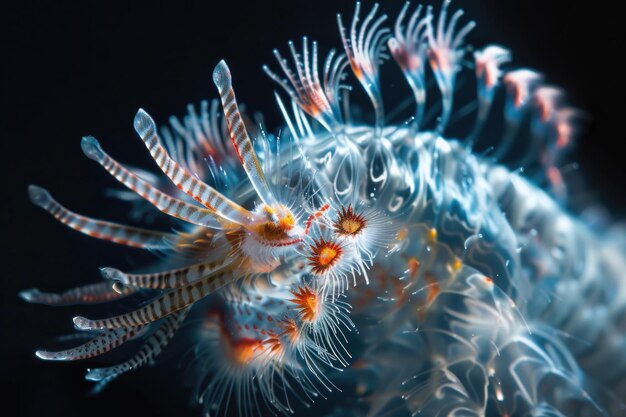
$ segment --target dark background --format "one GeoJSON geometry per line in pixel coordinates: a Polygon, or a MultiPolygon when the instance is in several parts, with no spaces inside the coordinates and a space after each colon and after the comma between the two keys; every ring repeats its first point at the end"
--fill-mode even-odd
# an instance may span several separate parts
{"type": "MultiPolygon", "coordinates": [[[[29,305],[17,299],[19,289],[35,287],[53,291],[98,280],[98,265],[128,266],[149,259],[138,251],[96,241],[69,231],[27,201],[26,188],[29,183],[44,185],[58,200],[79,213],[123,222],[125,206],[103,196],[103,190],[116,184],[99,166],[83,156],[78,143],[83,135],[94,134],[111,154],[138,166],[151,167],[145,149],[132,130],[132,119],[138,107],[146,108],[156,120],[165,123],[170,114],[183,115],[187,104],[216,96],[209,74],[219,59],[226,59],[233,73],[238,97],[251,109],[263,111],[274,128],[279,120],[272,93],[276,86],[260,71],[263,63],[273,64],[271,50],[305,34],[321,41],[322,52],[340,45],[335,22],[335,12],[352,15],[353,1],[315,1],[145,2],[22,2],[4,6],[1,15],[1,143],[3,199],[2,205],[2,274],[0,339],[2,348],[1,394],[5,396],[0,413],[7,416],[199,415],[187,407],[188,393],[167,366],[145,369],[122,377],[100,396],[88,399],[85,394],[89,386],[83,379],[85,364],[45,363],[34,358],[33,350],[52,343],[54,336],[71,332],[71,320],[79,309],[29,305]]],[[[608,1],[590,2],[530,0],[457,0],[452,7],[464,7],[466,14],[480,24],[469,40],[477,47],[494,41],[511,48],[517,65],[535,68],[547,74],[549,81],[566,89],[572,102],[593,116],[576,154],[590,193],[606,204],[616,217],[623,217],[626,196],[622,191],[626,183],[623,147],[624,68],[618,62],[624,53],[624,20],[608,1]]],[[[393,17],[402,2],[386,1],[382,7],[393,17]]],[[[399,91],[410,94],[398,72],[399,91]]]]}

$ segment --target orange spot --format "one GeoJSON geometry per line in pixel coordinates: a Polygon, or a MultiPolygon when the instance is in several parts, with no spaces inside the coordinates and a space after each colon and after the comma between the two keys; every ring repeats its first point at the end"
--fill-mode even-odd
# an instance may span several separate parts
{"type": "Polygon", "coordinates": [[[437,280],[436,279],[431,272],[426,272],[425,275],[425,279],[429,286],[427,295],[427,299],[428,303],[431,303],[439,294],[441,290],[437,280]]]}
{"type": "Polygon", "coordinates": [[[434,242],[437,240],[438,234],[436,229],[435,228],[431,228],[429,231],[428,237],[430,240],[430,241],[434,242]]]}
{"type": "Polygon", "coordinates": [[[310,215],[306,223],[304,234],[308,234],[309,231],[313,221],[318,218],[322,216],[324,212],[330,208],[330,205],[327,203],[322,206],[317,212],[310,215]]]}
{"type": "Polygon", "coordinates": [[[461,269],[462,267],[462,261],[458,258],[456,258],[452,266],[455,271],[457,271],[461,269]]]}
{"type": "Polygon", "coordinates": [[[404,228],[402,228],[397,232],[396,239],[399,241],[404,240],[408,235],[408,229],[404,228]]]}
{"type": "Polygon", "coordinates": [[[420,266],[420,262],[414,257],[413,257],[408,260],[408,262],[409,274],[411,279],[415,279],[416,276],[419,271],[420,266]]]}
{"type": "Polygon", "coordinates": [[[230,345],[230,357],[236,364],[241,365],[246,365],[250,363],[254,357],[255,350],[261,346],[259,341],[254,339],[246,338],[242,338],[242,339],[231,341],[230,345]]]}
{"type": "Polygon", "coordinates": [[[289,300],[297,305],[298,314],[301,320],[310,322],[314,320],[317,315],[319,308],[318,295],[305,285],[292,293],[295,298],[289,300]]]}
{"type": "Polygon", "coordinates": [[[548,168],[547,174],[550,181],[553,185],[558,186],[562,185],[562,177],[560,171],[555,167],[553,166],[548,168]]]}
{"type": "Polygon", "coordinates": [[[493,280],[489,277],[485,276],[484,279],[485,282],[489,284],[492,284],[493,282],[493,280]]]}

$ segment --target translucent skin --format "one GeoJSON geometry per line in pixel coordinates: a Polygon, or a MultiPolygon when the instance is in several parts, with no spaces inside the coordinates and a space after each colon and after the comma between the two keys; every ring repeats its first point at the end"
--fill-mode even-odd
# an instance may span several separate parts
{"type": "Polygon", "coordinates": [[[569,214],[564,203],[568,190],[559,169],[565,152],[575,139],[577,110],[564,106],[560,90],[541,84],[541,75],[526,69],[504,70],[512,54],[502,46],[490,45],[475,52],[472,77],[463,70],[464,38],[474,25],[472,21],[456,29],[463,12],[448,15],[449,0],[444,2],[437,18],[431,8],[408,15],[409,5],[404,6],[391,32],[376,6],[361,19],[358,4],[350,27],[338,18],[345,55],[331,51],[320,73],[317,45],[304,38],[300,52],[290,43],[293,66],[275,51],[284,78],[264,68],[292,100],[291,108],[277,95],[285,126],[280,137],[267,133],[261,123],[257,129],[238,108],[229,67],[221,60],[212,74],[225,115],[219,117],[218,101],[202,103],[199,115],[192,106],[182,123],[174,119],[172,131],[161,129],[143,109],[136,114],[134,128],[164,175],[158,177],[124,167],[103,151],[95,137],[83,138],[83,152],[136,194],[134,211],[139,214],[149,204],[175,219],[175,232],[159,232],[100,221],[69,212],[40,187],[30,186],[31,199],[61,222],[82,233],[121,244],[160,252],[163,260],[142,273],[102,267],[104,282],[53,294],[30,289],[20,294],[27,301],[53,305],[100,302],[144,294],[134,310],[122,309],[117,316],[94,319],[74,317],[76,328],[100,332],[87,344],[57,352],[37,351],[44,360],[77,360],[102,354],[133,338],[144,340],[134,356],[117,365],[89,370],[86,378],[97,382],[96,392],[124,373],[153,361],[186,322],[191,329],[184,362],[185,380],[205,414],[297,413],[334,390],[342,390],[325,408],[329,415],[524,416],[568,416],[623,415],[626,390],[624,311],[626,301],[624,232],[617,230],[596,230],[569,214]],[[415,116],[405,123],[385,123],[378,69],[388,47],[404,75],[416,101],[415,116]],[[374,124],[353,123],[348,98],[340,95],[348,66],[372,103],[374,124]],[[456,80],[464,75],[474,89],[473,121],[463,138],[453,139],[447,133],[465,113],[455,108],[456,80]],[[495,138],[495,149],[479,156],[473,148],[478,141],[495,138]],[[503,131],[488,124],[490,112],[499,110],[503,131]],[[511,155],[517,140],[524,144],[525,155],[511,155]],[[491,109],[499,95],[504,95],[504,109],[491,109]],[[426,75],[435,76],[431,88],[426,75]]]}

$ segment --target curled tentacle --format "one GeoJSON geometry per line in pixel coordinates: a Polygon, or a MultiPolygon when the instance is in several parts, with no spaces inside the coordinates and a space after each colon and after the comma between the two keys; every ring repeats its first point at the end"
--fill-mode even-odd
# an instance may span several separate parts
{"type": "Polygon", "coordinates": [[[420,128],[423,120],[426,100],[426,90],[425,71],[427,62],[428,40],[428,26],[433,16],[430,12],[420,19],[422,8],[420,4],[411,16],[406,27],[403,30],[402,23],[409,7],[410,3],[406,2],[397,19],[394,29],[394,37],[390,38],[388,42],[389,49],[394,59],[401,69],[411,88],[416,102],[415,125],[420,128]]]}
{"type": "Polygon", "coordinates": [[[456,78],[460,63],[464,55],[463,44],[464,39],[475,26],[475,22],[471,21],[455,33],[456,25],[463,14],[462,10],[457,10],[448,23],[447,20],[447,12],[451,0],[444,0],[439,16],[436,29],[429,21],[428,28],[428,38],[429,46],[428,55],[429,61],[442,97],[442,112],[438,127],[439,132],[443,132],[449,122],[452,112],[454,91],[456,78]]]}
{"type": "Polygon", "coordinates": [[[357,30],[361,3],[357,1],[349,35],[343,25],[341,15],[337,16],[338,25],[344,48],[353,72],[367,93],[373,105],[376,116],[375,126],[380,134],[384,121],[384,111],[379,79],[379,68],[381,61],[387,58],[384,49],[389,36],[389,29],[380,27],[387,18],[385,14],[380,16],[372,23],[378,10],[378,4],[375,4],[370,12],[365,18],[360,28],[357,30]]]}
{"type": "Polygon", "coordinates": [[[318,49],[317,42],[312,41],[312,54],[309,56],[309,43],[307,38],[303,36],[302,57],[295,48],[293,42],[288,43],[296,70],[294,75],[287,62],[280,54],[278,50],[274,50],[274,54],[287,78],[281,78],[266,66],[263,67],[264,71],[287,92],[302,110],[320,122],[328,131],[332,132],[341,127],[343,123],[339,100],[339,91],[342,86],[341,81],[345,75],[345,69],[348,63],[344,54],[336,54],[335,50],[330,51],[324,63],[323,82],[320,78],[318,63],[318,49]]]}

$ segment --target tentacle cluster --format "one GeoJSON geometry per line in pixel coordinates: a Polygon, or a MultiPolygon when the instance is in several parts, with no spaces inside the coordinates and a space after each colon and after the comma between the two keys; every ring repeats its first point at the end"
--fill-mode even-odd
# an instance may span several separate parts
{"type": "Polygon", "coordinates": [[[126,297],[138,307],[101,319],[74,317],[75,326],[90,336],[77,347],[36,351],[43,360],[91,359],[124,344],[138,343],[137,353],[118,365],[91,369],[87,375],[99,391],[119,375],[153,361],[187,320],[192,345],[182,359],[186,382],[206,415],[292,413],[342,389],[328,415],[427,415],[578,416],[623,415],[626,378],[624,315],[626,288],[621,275],[626,266],[623,232],[592,229],[563,208],[567,189],[562,171],[565,153],[575,141],[582,114],[568,106],[560,89],[544,84],[544,76],[532,70],[511,67],[511,51],[496,44],[476,49],[468,61],[464,43],[475,23],[464,23],[462,10],[449,15],[450,1],[445,0],[439,10],[405,4],[391,29],[376,4],[361,22],[359,2],[348,29],[338,15],[343,52],[331,51],[320,70],[317,43],[305,37],[300,50],[289,43],[291,64],[277,51],[273,52],[284,75],[263,69],[287,93],[289,101],[275,95],[286,126],[281,136],[268,133],[258,116],[256,128],[237,103],[229,69],[222,60],[212,74],[220,99],[189,107],[187,116],[160,130],[144,109],[136,113],[134,128],[166,178],[121,164],[105,152],[94,137],[83,138],[82,150],[145,203],[172,217],[177,232],[162,232],[88,218],[65,209],[40,187],[29,187],[30,199],[69,227],[90,236],[159,253],[161,262],[138,272],[109,267],[100,269],[104,281],[55,294],[32,289],[20,293],[26,301],[54,305],[98,303],[126,297]],[[403,108],[385,115],[379,68],[387,56],[387,47],[409,85],[416,107],[407,124],[393,121],[403,108]],[[361,122],[349,103],[348,66],[374,106],[374,123],[361,122]],[[462,131],[456,139],[443,135],[462,131]]]}

